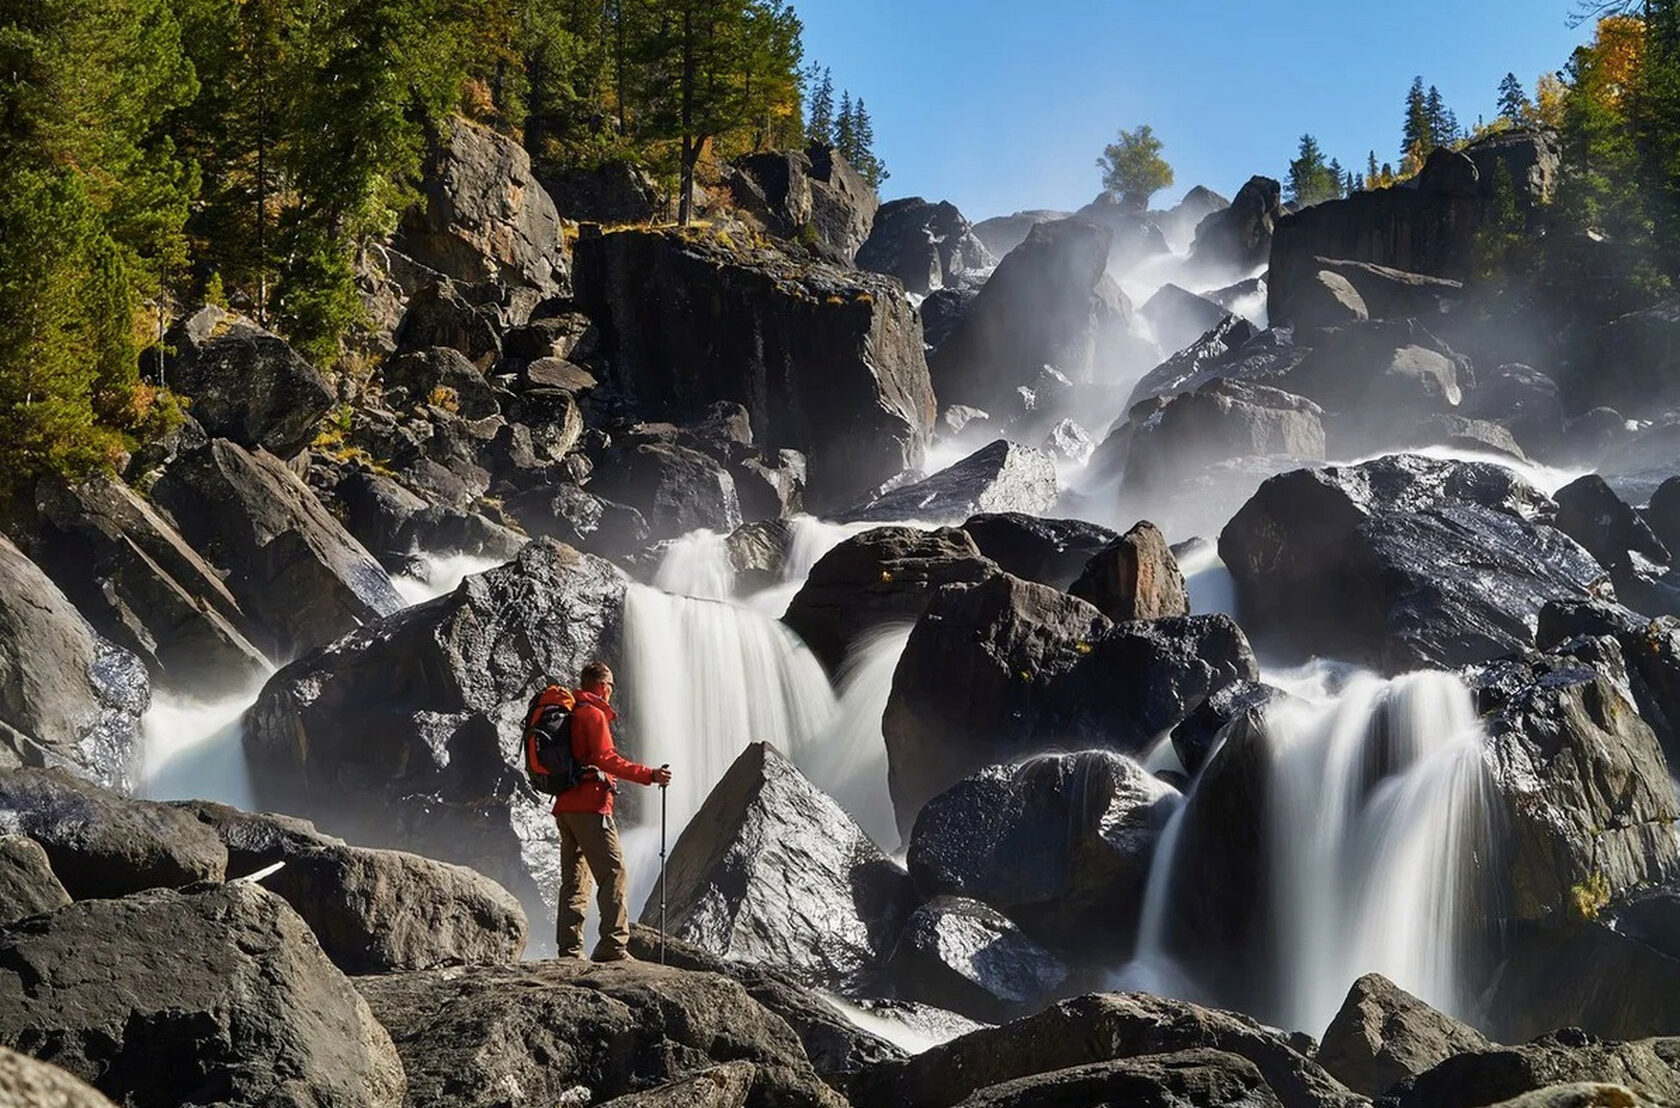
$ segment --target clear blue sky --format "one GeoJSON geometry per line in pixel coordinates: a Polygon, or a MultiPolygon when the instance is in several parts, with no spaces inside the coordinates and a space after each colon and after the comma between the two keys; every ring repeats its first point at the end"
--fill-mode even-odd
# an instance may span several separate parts
{"type": "Polygon", "coordinates": [[[1591,29],[1566,27],[1570,0],[1298,0],[1276,4],[1222,0],[1189,4],[1164,0],[794,0],[804,24],[807,59],[832,68],[836,86],[863,95],[874,123],[877,150],[893,173],[882,193],[952,200],[973,220],[1026,208],[1075,208],[1095,197],[1101,182],[1093,161],[1118,128],[1152,123],[1176,172],[1175,186],[1154,198],[1157,206],[1202,183],[1229,197],[1253,173],[1281,177],[1304,131],[1347,167],[1360,170],[1373,147],[1381,160],[1397,161],[1403,98],[1415,74],[1437,86],[1465,126],[1493,115],[1498,83],[1509,70],[1531,89],[1538,74],[1560,69],[1591,29]]]}

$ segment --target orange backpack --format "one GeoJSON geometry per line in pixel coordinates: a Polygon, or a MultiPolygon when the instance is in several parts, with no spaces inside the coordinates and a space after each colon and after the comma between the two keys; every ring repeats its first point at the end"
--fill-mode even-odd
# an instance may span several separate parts
{"type": "Polygon", "coordinates": [[[531,786],[540,793],[556,796],[580,783],[582,769],[573,753],[571,738],[572,713],[576,702],[571,690],[550,684],[533,697],[527,710],[521,742],[526,773],[531,786]]]}

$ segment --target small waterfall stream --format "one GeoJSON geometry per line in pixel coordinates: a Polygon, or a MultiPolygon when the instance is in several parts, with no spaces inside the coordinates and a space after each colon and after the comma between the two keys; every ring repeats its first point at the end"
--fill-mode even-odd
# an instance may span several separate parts
{"type": "MultiPolygon", "coordinates": [[[[1492,851],[1500,840],[1492,815],[1480,727],[1466,686],[1451,673],[1419,672],[1388,680],[1357,671],[1331,692],[1337,668],[1319,665],[1279,678],[1298,695],[1268,708],[1265,719],[1266,803],[1261,847],[1270,881],[1261,906],[1274,985],[1262,1019],[1321,1034],[1358,976],[1377,971],[1440,1010],[1468,1019],[1477,1015],[1472,983],[1483,921],[1491,917],[1492,851]]],[[[1177,811],[1163,833],[1149,877],[1134,960],[1116,974],[1116,984],[1220,1004],[1172,954],[1173,897],[1180,883],[1217,879],[1181,850],[1188,805],[1177,811]]]]}

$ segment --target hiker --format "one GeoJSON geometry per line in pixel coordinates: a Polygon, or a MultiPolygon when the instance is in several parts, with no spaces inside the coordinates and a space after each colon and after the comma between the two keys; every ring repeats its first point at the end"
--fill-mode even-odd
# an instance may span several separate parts
{"type": "Polygon", "coordinates": [[[559,958],[583,958],[583,931],[592,875],[599,884],[600,936],[591,958],[598,962],[630,960],[626,875],[616,824],[612,816],[616,776],[643,785],[668,786],[672,775],[667,767],[654,768],[628,760],[616,752],[609,727],[616,714],[610,703],[614,685],[613,672],[604,662],[592,661],[583,667],[571,722],[571,745],[576,762],[585,769],[578,784],[558,794],[552,808],[558,827],[561,849],[561,884],[556,933],[559,958]]]}

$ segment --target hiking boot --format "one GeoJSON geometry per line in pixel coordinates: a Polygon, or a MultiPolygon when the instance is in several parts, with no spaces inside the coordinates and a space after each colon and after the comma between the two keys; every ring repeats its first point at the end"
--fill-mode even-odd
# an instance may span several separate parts
{"type": "Polygon", "coordinates": [[[638,961],[626,950],[597,950],[592,956],[591,960],[597,963],[624,962],[631,962],[638,961]]]}

